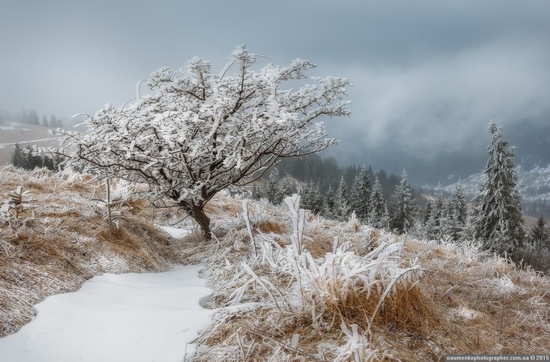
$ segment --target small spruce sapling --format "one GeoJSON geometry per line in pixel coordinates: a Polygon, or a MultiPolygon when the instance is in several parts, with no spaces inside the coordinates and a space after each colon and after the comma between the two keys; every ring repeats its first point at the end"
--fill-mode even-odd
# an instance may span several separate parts
{"type": "Polygon", "coordinates": [[[29,211],[32,211],[32,216],[34,219],[34,211],[31,204],[26,201],[30,196],[30,191],[23,191],[22,186],[17,186],[17,188],[13,191],[8,194],[9,199],[7,201],[8,206],[7,208],[10,215],[16,219],[18,219],[29,211]]]}

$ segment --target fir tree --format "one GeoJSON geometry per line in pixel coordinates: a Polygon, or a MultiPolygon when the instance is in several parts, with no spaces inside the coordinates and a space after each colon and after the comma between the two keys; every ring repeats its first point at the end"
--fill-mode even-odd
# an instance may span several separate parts
{"type": "Polygon", "coordinates": [[[542,214],[537,221],[535,225],[531,230],[529,240],[535,247],[547,246],[549,238],[549,236],[545,221],[542,214]]]}
{"type": "Polygon", "coordinates": [[[11,164],[17,167],[26,169],[27,158],[20,146],[16,143],[14,147],[14,150],[12,154],[11,160],[11,164]]]}
{"type": "Polygon", "coordinates": [[[444,200],[443,195],[441,189],[439,189],[436,194],[436,200],[433,205],[429,218],[426,225],[426,238],[433,240],[440,240],[444,237],[443,229],[442,225],[444,225],[444,200]]]}
{"type": "Polygon", "coordinates": [[[265,179],[264,185],[262,189],[261,194],[263,197],[267,198],[268,201],[274,205],[277,205],[281,203],[284,197],[282,193],[281,184],[277,177],[278,173],[277,169],[273,169],[275,170],[270,173],[270,175],[266,181],[265,179]]]}
{"type": "Polygon", "coordinates": [[[251,194],[252,199],[256,200],[260,200],[261,196],[261,193],[256,184],[253,184],[252,191],[252,196],[251,194]]]}
{"type": "Polygon", "coordinates": [[[53,128],[63,128],[63,124],[62,120],[57,118],[56,116],[52,114],[50,120],[50,127],[53,128]]]}
{"type": "Polygon", "coordinates": [[[327,218],[331,219],[335,218],[336,215],[335,210],[335,195],[332,186],[329,186],[327,191],[325,194],[323,208],[322,215],[327,218]]]}
{"type": "Polygon", "coordinates": [[[431,216],[433,208],[433,203],[430,201],[428,201],[422,211],[420,215],[420,220],[424,226],[427,225],[428,222],[431,216]]]}
{"type": "Polygon", "coordinates": [[[441,214],[440,223],[440,233],[439,240],[449,239],[452,240],[456,240],[455,235],[458,225],[454,217],[454,211],[452,201],[445,198],[443,204],[443,209],[441,214]]]}
{"type": "Polygon", "coordinates": [[[413,191],[408,182],[407,177],[407,173],[403,171],[400,182],[395,191],[394,194],[391,212],[391,227],[399,234],[405,233],[413,227],[415,219],[416,206],[413,194],[413,191]]]}
{"type": "Polygon", "coordinates": [[[305,209],[309,210],[315,214],[319,213],[323,208],[323,201],[321,193],[320,195],[319,187],[312,180],[310,182],[303,186],[301,192],[301,206],[305,209]]]}
{"type": "Polygon", "coordinates": [[[366,222],[368,218],[371,192],[371,187],[369,174],[365,168],[361,168],[359,174],[355,177],[351,191],[350,203],[351,209],[354,212],[361,222],[366,222]]]}
{"type": "Polygon", "coordinates": [[[346,183],[344,176],[342,176],[339,184],[337,190],[334,200],[334,210],[335,218],[340,221],[344,221],[348,219],[351,213],[351,206],[350,208],[348,193],[346,183]]]}
{"type": "Polygon", "coordinates": [[[489,125],[489,131],[491,135],[491,141],[488,147],[488,160],[484,171],[485,181],[482,186],[476,203],[475,237],[482,240],[483,244],[486,249],[502,254],[506,252],[512,252],[518,247],[522,245],[525,233],[522,219],[521,200],[517,185],[517,178],[514,168],[513,158],[514,154],[513,149],[502,137],[500,130],[492,120],[489,125]]]}
{"type": "Polygon", "coordinates": [[[468,213],[466,200],[462,186],[458,184],[455,189],[455,192],[451,201],[450,205],[450,209],[452,224],[450,230],[450,235],[454,241],[464,240],[464,233],[467,226],[467,219],[468,213]]]}
{"type": "Polygon", "coordinates": [[[281,201],[287,196],[297,193],[297,190],[295,182],[288,177],[283,177],[281,181],[279,183],[279,192],[281,199],[281,201]]]}
{"type": "Polygon", "coordinates": [[[383,195],[382,185],[381,185],[377,176],[376,176],[373,184],[369,204],[370,204],[370,208],[368,220],[371,226],[382,229],[387,227],[387,210],[385,201],[383,195]]]}

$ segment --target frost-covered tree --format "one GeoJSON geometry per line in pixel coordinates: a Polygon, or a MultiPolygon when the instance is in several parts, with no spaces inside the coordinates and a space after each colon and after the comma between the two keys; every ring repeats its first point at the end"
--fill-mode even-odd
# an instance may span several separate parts
{"type": "Polygon", "coordinates": [[[515,172],[513,159],[514,155],[513,148],[503,139],[500,130],[492,120],[489,124],[489,131],[491,135],[491,141],[488,147],[488,160],[484,171],[485,179],[476,203],[475,236],[482,241],[485,248],[499,253],[510,252],[522,245],[525,232],[522,219],[521,200],[517,185],[517,177],[515,172]]]}
{"type": "Polygon", "coordinates": [[[422,210],[420,216],[420,221],[424,227],[427,225],[429,220],[430,220],[433,210],[433,205],[432,201],[428,201],[425,206],[422,210]]]}
{"type": "Polygon", "coordinates": [[[368,221],[371,226],[382,229],[387,227],[388,221],[388,214],[385,199],[384,201],[382,185],[376,175],[374,181],[372,188],[371,194],[369,202],[370,206],[368,221]]]}
{"type": "Polygon", "coordinates": [[[436,199],[431,208],[430,215],[426,223],[425,233],[427,238],[433,240],[440,240],[444,237],[445,213],[445,201],[441,188],[436,193],[436,199]]]}
{"type": "Polygon", "coordinates": [[[283,199],[288,196],[290,196],[297,193],[297,189],[296,182],[292,179],[287,176],[283,177],[280,183],[280,191],[282,195],[283,193],[283,199]]]}
{"type": "Polygon", "coordinates": [[[361,222],[366,222],[368,218],[371,192],[371,186],[369,174],[366,168],[363,167],[355,178],[352,187],[350,194],[350,202],[351,210],[356,213],[356,215],[361,222]]]}
{"type": "Polygon", "coordinates": [[[21,148],[17,142],[14,146],[14,150],[12,154],[11,160],[11,164],[17,167],[23,168],[27,168],[27,158],[24,152],[21,148]]]}
{"type": "Polygon", "coordinates": [[[323,198],[320,192],[319,186],[312,181],[303,186],[300,193],[301,195],[301,206],[305,209],[309,210],[315,214],[321,212],[323,208],[323,198]]]}
{"type": "Polygon", "coordinates": [[[88,132],[80,133],[62,131],[68,145],[65,152],[70,158],[107,177],[117,177],[149,185],[149,194],[156,200],[169,198],[194,218],[200,226],[206,239],[211,239],[210,220],[204,211],[205,204],[220,191],[231,185],[243,185],[257,179],[270,167],[283,158],[301,156],[318,152],[336,143],[334,139],[328,138],[322,123],[316,123],[320,117],[349,115],[346,87],[350,85],[348,79],[337,77],[309,77],[305,74],[316,66],[307,60],[297,59],[288,66],[267,65],[259,69],[256,56],[240,46],[232,53],[230,61],[219,74],[213,74],[209,62],[194,57],[183,70],[176,73],[164,67],[152,74],[147,83],[151,93],[137,96],[134,101],[118,109],[109,105],[84,120],[88,132]],[[285,84],[290,84],[292,88],[285,88],[285,84]]]}
{"type": "Polygon", "coordinates": [[[467,203],[463,188],[460,184],[457,184],[453,198],[450,200],[449,207],[450,208],[449,213],[450,224],[448,228],[449,235],[452,239],[456,241],[464,239],[464,233],[467,226],[468,211],[467,207],[467,203]]]}
{"type": "Polygon", "coordinates": [[[529,240],[534,246],[538,247],[543,246],[547,246],[550,238],[549,234],[544,217],[542,215],[538,218],[537,222],[530,231],[529,240]]]}
{"type": "Polygon", "coordinates": [[[269,176],[264,182],[264,184],[260,191],[260,196],[266,198],[271,204],[276,205],[280,204],[283,200],[284,196],[281,189],[281,182],[277,177],[277,173],[272,172],[269,176]]]}
{"type": "Polygon", "coordinates": [[[332,219],[336,217],[335,206],[335,193],[331,185],[330,187],[330,184],[324,196],[322,215],[327,218],[332,219]]]}
{"type": "Polygon", "coordinates": [[[351,210],[346,182],[344,176],[342,176],[337,189],[334,199],[334,215],[336,219],[340,221],[344,221],[348,219],[351,214],[351,210]]]}
{"type": "Polygon", "coordinates": [[[274,169],[275,172],[271,172],[268,179],[264,181],[264,184],[262,188],[259,193],[259,197],[265,197],[268,201],[274,205],[278,205],[282,202],[285,197],[293,194],[297,191],[295,186],[293,182],[287,177],[279,178],[279,173],[277,169],[274,169]]]}
{"type": "Polygon", "coordinates": [[[406,171],[403,171],[399,185],[396,188],[393,196],[391,212],[391,227],[399,234],[405,233],[413,227],[415,221],[416,205],[412,189],[408,182],[408,177],[406,171]]]}

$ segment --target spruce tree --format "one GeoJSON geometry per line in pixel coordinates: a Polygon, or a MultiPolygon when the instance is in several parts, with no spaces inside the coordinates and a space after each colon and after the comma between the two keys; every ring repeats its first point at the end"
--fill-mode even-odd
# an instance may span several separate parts
{"type": "Polygon", "coordinates": [[[370,225],[376,228],[382,229],[387,227],[387,219],[388,221],[386,204],[383,195],[383,191],[382,186],[377,176],[376,175],[373,185],[370,198],[370,208],[368,220],[370,225]]]}
{"type": "Polygon", "coordinates": [[[280,179],[279,186],[279,192],[281,200],[281,203],[284,198],[293,194],[297,193],[297,188],[295,182],[288,177],[283,177],[281,181],[280,179]]]}
{"type": "Polygon", "coordinates": [[[424,227],[425,226],[426,226],[431,217],[433,206],[431,201],[428,201],[422,211],[421,216],[421,221],[424,227]]]}
{"type": "Polygon", "coordinates": [[[278,171],[275,169],[270,175],[266,181],[265,179],[264,185],[261,191],[261,195],[266,198],[271,204],[276,205],[280,204],[284,197],[282,193],[281,182],[277,177],[278,171]]]}
{"type": "Polygon", "coordinates": [[[466,200],[462,186],[458,184],[455,189],[455,192],[452,199],[450,204],[451,210],[450,209],[452,223],[451,232],[450,236],[456,241],[463,240],[465,237],[464,233],[467,226],[467,219],[468,215],[467,204],[466,200]]]}
{"type": "Polygon", "coordinates": [[[537,221],[535,225],[531,230],[529,240],[535,247],[539,247],[544,246],[548,244],[549,236],[545,221],[542,214],[537,221]]]}
{"type": "Polygon", "coordinates": [[[396,188],[394,193],[391,214],[391,227],[399,234],[405,233],[413,227],[415,219],[416,206],[412,189],[408,182],[407,173],[403,171],[399,185],[396,188]]]}
{"type": "Polygon", "coordinates": [[[361,168],[359,174],[355,177],[352,188],[350,194],[350,202],[351,210],[356,213],[356,215],[359,219],[363,223],[367,221],[369,212],[369,208],[371,192],[371,187],[369,174],[365,168],[361,168]]]}
{"type": "Polygon", "coordinates": [[[429,219],[428,219],[426,227],[426,237],[431,240],[440,240],[444,237],[443,226],[445,221],[444,218],[445,203],[441,189],[439,189],[436,194],[436,199],[433,204],[429,219]]]}
{"type": "Polygon", "coordinates": [[[346,182],[344,176],[342,176],[340,182],[338,186],[334,200],[334,208],[335,218],[340,221],[344,221],[348,219],[351,213],[351,208],[349,202],[348,192],[346,182]]]}
{"type": "Polygon", "coordinates": [[[317,214],[322,211],[323,207],[323,201],[322,196],[320,193],[318,185],[311,181],[302,187],[300,194],[301,194],[301,205],[303,209],[310,210],[312,213],[317,214]]]}
{"type": "Polygon", "coordinates": [[[12,154],[11,160],[11,164],[15,166],[15,167],[24,168],[25,170],[26,166],[27,160],[26,156],[20,146],[16,143],[14,147],[14,150],[12,154]]]}
{"type": "Polygon", "coordinates": [[[503,139],[500,130],[492,120],[489,124],[489,131],[491,135],[491,141],[488,147],[488,160],[484,171],[485,179],[477,199],[475,226],[475,237],[482,240],[484,248],[501,254],[512,252],[523,243],[525,231],[523,225],[521,205],[521,199],[517,185],[517,177],[515,172],[513,159],[514,155],[513,148],[503,139]]]}
{"type": "Polygon", "coordinates": [[[329,186],[324,198],[323,208],[322,215],[327,218],[332,219],[336,217],[335,208],[335,195],[332,186],[329,186]]]}

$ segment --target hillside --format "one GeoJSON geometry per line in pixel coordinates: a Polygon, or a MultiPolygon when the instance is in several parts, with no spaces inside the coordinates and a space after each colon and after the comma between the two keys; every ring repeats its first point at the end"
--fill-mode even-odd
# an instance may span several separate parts
{"type": "Polygon", "coordinates": [[[137,187],[120,182],[112,183],[113,199],[119,199],[112,215],[119,226],[107,224],[105,202],[92,200],[106,199],[105,184],[91,176],[67,172],[55,174],[41,170],[28,172],[6,167],[0,170],[0,282],[0,337],[15,332],[33,317],[33,305],[50,295],[78,289],[90,277],[101,274],[166,270],[172,264],[206,263],[205,273],[214,292],[207,305],[216,309],[211,327],[202,333],[196,361],[265,360],[336,360],[437,361],[452,353],[550,354],[550,278],[518,268],[509,261],[480,252],[474,244],[434,244],[388,233],[356,222],[340,223],[297,211],[296,199],[288,199],[288,205],[274,206],[265,203],[238,199],[222,193],[207,206],[217,240],[208,244],[202,242],[197,231],[176,240],[162,231],[159,225],[174,225],[193,230],[191,221],[175,209],[152,210],[146,201],[134,195],[137,187]],[[21,186],[24,209],[17,215],[7,207],[8,195],[21,186]]]}
{"type": "MultiPolygon", "coordinates": [[[[516,167],[516,173],[518,177],[518,189],[522,197],[522,201],[526,212],[530,213],[530,216],[538,217],[541,214],[549,215],[550,205],[550,164],[545,167],[536,166],[528,170],[520,167],[516,167]]],[[[463,188],[466,197],[471,200],[479,193],[480,186],[484,179],[483,173],[475,173],[460,181],[447,186],[443,187],[444,191],[450,194],[454,193],[456,186],[460,184],[463,188]]],[[[424,189],[430,189],[435,190],[436,188],[432,186],[424,186],[424,189]]]]}
{"type": "Polygon", "coordinates": [[[12,123],[0,124],[0,166],[3,166],[10,162],[13,151],[13,146],[17,143],[23,148],[36,144],[38,146],[58,146],[59,142],[59,138],[50,133],[51,129],[46,127],[26,124],[17,123],[11,122],[12,123]]]}

